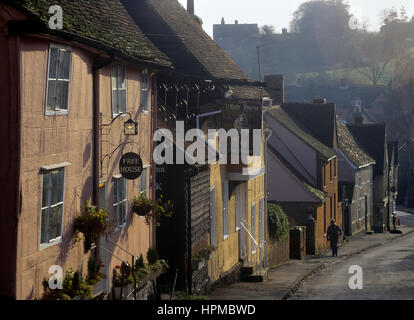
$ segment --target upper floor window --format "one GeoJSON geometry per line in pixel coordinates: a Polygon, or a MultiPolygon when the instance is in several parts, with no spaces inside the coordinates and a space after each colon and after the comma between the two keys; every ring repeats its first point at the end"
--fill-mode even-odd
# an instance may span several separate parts
{"type": "Polygon", "coordinates": [[[126,74],[125,65],[117,64],[112,65],[111,78],[112,102],[112,110],[113,116],[126,112],[127,99],[126,80],[126,74]]]}
{"type": "Polygon", "coordinates": [[[50,47],[49,52],[48,68],[46,102],[46,115],[57,114],[66,114],[68,110],[69,100],[69,94],[71,63],[71,55],[72,53],[70,48],[65,47],[52,44],[50,47]]]}
{"type": "Polygon", "coordinates": [[[358,186],[361,187],[362,187],[362,176],[360,171],[358,171],[358,186]]]}
{"type": "Polygon", "coordinates": [[[145,68],[142,73],[141,84],[141,89],[140,102],[143,113],[148,111],[149,99],[149,79],[148,72],[145,68]]]}
{"type": "Polygon", "coordinates": [[[126,222],[126,206],[127,202],[126,189],[126,180],[122,177],[120,178],[116,178],[113,183],[113,210],[116,227],[120,228],[124,226],[126,222]]]}
{"type": "Polygon", "coordinates": [[[41,227],[40,244],[45,245],[53,243],[61,239],[62,233],[63,210],[64,200],[64,182],[65,174],[64,167],[56,170],[46,172],[42,174],[42,193],[41,216],[41,227]]]}

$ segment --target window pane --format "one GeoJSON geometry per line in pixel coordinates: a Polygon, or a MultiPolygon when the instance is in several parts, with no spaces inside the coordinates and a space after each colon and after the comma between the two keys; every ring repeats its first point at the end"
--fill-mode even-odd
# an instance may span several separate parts
{"type": "Polygon", "coordinates": [[[120,183],[121,187],[120,190],[120,194],[119,201],[121,201],[125,199],[126,199],[126,180],[123,178],[121,178],[120,183]]]}
{"type": "Polygon", "coordinates": [[[111,78],[111,89],[113,90],[117,89],[117,68],[114,64],[112,67],[111,78]]]}
{"type": "Polygon", "coordinates": [[[47,110],[54,110],[57,105],[57,101],[56,90],[57,81],[53,80],[48,80],[48,87],[47,106],[47,110]]]}
{"type": "Polygon", "coordinates": [[[59,52],[59,58],[58,77],[60,79],[67,79],[69,80],[70,71],[71,57],[71,52],[70,50],[60,49],[59,52]]]}
{"type": "Polygon", "coordinates": [[[47,214],[48,208],[46,208],[42,210],[41,215],[41,243],[43,243],[48,242],[47,231],[47,214]]]}
{"type": "Polygon", "coordinates": [[[57,73],[57,69],[58,53],[58,49],[56,48],[50,48],[49,68],[49,78],[52,78],[56,79],[57,73]]]}
{"type": "Polygon", "coordinates": [[[115,205],[118,201],[118,187],[119,179],[118,179],[114,181],[113,188],[113,202],[115,205]]]}
{"type": "Polygon", "coordinates": [[[48,174],[43,174],[43,178],[42,193],[42,207],[46,207],[48,204],[48,199],[49,183],[49,179],[50,175],[48,174]]]}
{"type": "Polygon", "coordinates": [[[126,87],[125,69],[125,66],[121,66],[120,64],[119,69],[119,75],[118,73],[119,81],[118,83],[119,87],[117,88],[121,89],[125,89],[126,87]]]}
{"type": "Polygon", "coordinates": [[[140,178],[140,192],[146,191],[147,187],[147,170],[145,167],[142,172],[140,178]]]}
{"type": "Polygon", "coordinates": [[[120,225],[124,224],[126,221],[126,202],[122,202],[120,205],[120,225]]]}
{"type": "Polygon", "coordinates": [[[61,109],[67,110],[68,100],[69,82],[67,81],[58,81],[57,84],[57,98],[58,96],[57,102],[57,106],[61,109]]]}
{"type": "Polygon", "coordinates": [[[55,204],[59,202],[58,199],[58,179],[59,171],[55,171],[51,172],[52,185],[51,188],[51,205],[55,204]]]}
{"type": "Polygon", "coordinates": [[[58,190],[57,194],[58,198],[57,200],[58,202],[62,202],[63,201],[64,189],[64,170],[59,170],[58,175],[58,190]]]}
{"type": "Polygon", "coordinates": [[[119,113],[125,112],[126,110],[126,90],[124,89],[119,91],[120,101],[119,113]]]}
{"type": "Polygon", "coordinates": [[[49,225],[49,240],[52,239],[59,237],[61,234],[62,213],[62,205],[61,205],[54,207],[50,208],[49,225]]]}
{"type": "Polygon", "coordinates": [[[119,114],[119,104],[120,102],[119,97],[118,90],[112,90],[112,106],[113,114],[119,114]]]}

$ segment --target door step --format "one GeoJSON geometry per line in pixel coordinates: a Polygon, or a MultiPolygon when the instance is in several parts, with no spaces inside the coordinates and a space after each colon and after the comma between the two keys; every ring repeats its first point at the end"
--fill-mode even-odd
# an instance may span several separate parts
{"type": "Polygon", "coordinates": [[[266,268],[262,268],[262,270],[255,270],[254,271],[255,267],[242,267],[241,269],[240,280],[243,282],[263,282],[267,280],[268,278],[268,269],[266,268]]]}

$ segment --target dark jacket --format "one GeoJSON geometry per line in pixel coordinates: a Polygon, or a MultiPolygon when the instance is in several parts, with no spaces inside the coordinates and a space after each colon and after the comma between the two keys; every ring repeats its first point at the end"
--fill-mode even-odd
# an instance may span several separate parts
{"type": "Polygon", "coordinates": [[[332,242],[338,242],[339,235],[343,234],[340,228],[337,224],[333,224],[335,225],[330,225],[327,230],[327,240],[329,240],[332,242]]]}

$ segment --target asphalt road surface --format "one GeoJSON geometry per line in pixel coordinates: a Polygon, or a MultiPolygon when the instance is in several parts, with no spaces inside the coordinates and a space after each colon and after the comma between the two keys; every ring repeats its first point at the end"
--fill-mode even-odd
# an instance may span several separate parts
{"type": "MultiPolygon", "coordinates": [[[[317,274],[307,280],[291,299],[307,299],[311,300],[315,299],[336,300],[369,300],[373,299],[386,300],[414,300],[414,234],[409,234],[378,247],[372,248],[362,253],[340,262],[317,274]],[[350,278],[353,277],[351,284],[356,284],[355,271],[349,273],[350,266],[360,266],[362,271],[362,289],[351,289],[349,285],[350,278]]],[[[402,224],[414,226],[414,215],[409,213],[397,212],[402,224]]]]}

